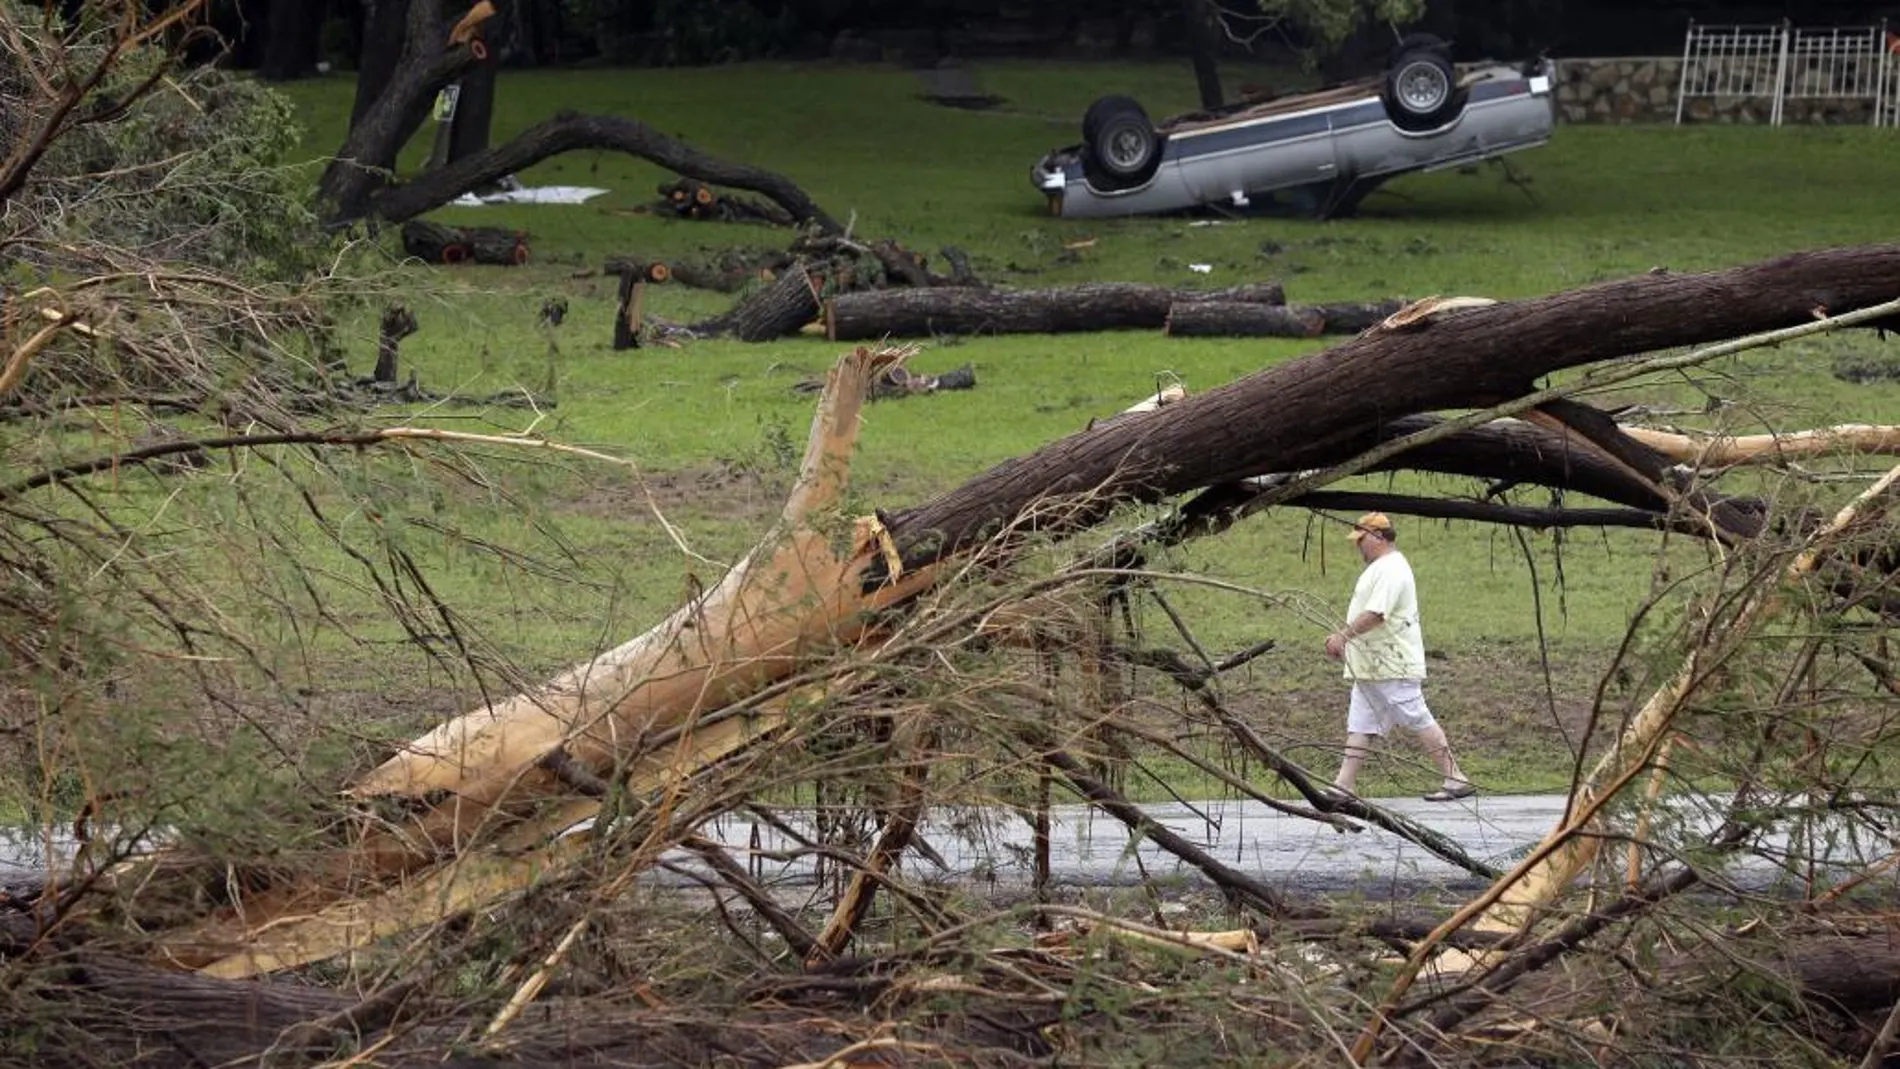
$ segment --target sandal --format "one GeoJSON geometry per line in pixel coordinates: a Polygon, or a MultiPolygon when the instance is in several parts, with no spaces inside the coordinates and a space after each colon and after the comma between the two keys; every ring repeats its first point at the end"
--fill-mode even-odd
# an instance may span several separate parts
{"type": "Polygon", "coordinates": [[[1442,788],[1423,796],[1423,800],[1430,802],[1448,802],[1470,797],[1478,793],[1478,789],[1474,784],[1467,783],[1455,788],[1442,788]]]}

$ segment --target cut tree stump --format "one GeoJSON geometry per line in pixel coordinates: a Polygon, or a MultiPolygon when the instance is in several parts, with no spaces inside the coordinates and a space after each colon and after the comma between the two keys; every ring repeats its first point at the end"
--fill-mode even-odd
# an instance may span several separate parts
{"type": "Polygon", "coordinates": [[[620,351],[639,346],[639,332],[642,324],[644,291],[648,282],[663,283],[669,280],[671,273],[667,265],[658,261],[642,262],[621,261],[619,265],[620,282],[612,345],[613,350],[620,351]]]}
{"type": "Polygon", "coordinates": [[[401,233],[405,253],[431,263],[449,264],[474,263],[513,266],[527,263],[531,255],[526,232],[501,228],[483,227],[452,227],[421,220],[412,220],[403,224],[401,233]]]}
{"type": "Polygon", "coordinates": [[[944,335],[1084,332],[1117,329],[1157,329],[1164,326],[1175,304],[1206,301],[1284,305],[1284,291],[1278,283],[1264,282],[1211,291],[1184,290],[1142,283],[1094,283],[1039,289],[1015,289],[948,286],[841,293],[826,303],[825,313],[827,337],[835,341],[944,335]]]}
{"type": "Polygon", "coordinates": [[[1177,303],[1170,311],[1165,332],[1171,336],[1281,337],[1312,337],[1324,334],[1357,334],[1374,327],[1406,306],[1404,301],[1275,306],[1254,303],[1199,301],[1177,303]]]}
{"type": "Polygon", "coordinates": [[[402,304],[396,303],[386,307],[381,318],[377,357],[371,378],[375,384],[394,384],[397,380],[397,369],[400,345],[403,340],[417,331],[419,326],[414,314],[402,304]]]}

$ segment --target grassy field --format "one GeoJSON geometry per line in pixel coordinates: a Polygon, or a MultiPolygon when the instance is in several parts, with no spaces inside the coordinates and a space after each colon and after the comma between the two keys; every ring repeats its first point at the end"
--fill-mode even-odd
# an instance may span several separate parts
{"type": "MultiPolygon", "coordinates": [[[[1106,279],[1211,285],[1279,278],[1296,301],[1438,294],[1530,296],[1664,266],[1679,270],[1724,266],[1804,248],[1885,239],[1900,145],[1891,130],[1563,126],[1551,145],[1513,158],[1516,185],[1497,167],[1402,179],[1368,201],[1361,218],[1330,222],[1254,219],[1198,227],[1185,220],[1074,221],[1048,218],[1026,175],[1040,152],[1074,140],[1081,110],[1102,92],[1133,92],[1158,116],[1194,103],[1186,66],[995,63],[976,67],[984,87],[1010,102],[992,113],[949,110],[915,99],[915,77],[895,68],[756,65],[693,70],[505,73],[494,133],[503,139],[562,108],[631,114],[712,153],[780,171],[864,235],[967,249],[984,277],[1019,286],[1106,279]]],[[[584,273],[615,252],[679,253],[735,245],[783,246],[785,234],[760,227],[679,222],[639,213],[668,173],[612,153],[572,153],[521,174],[528,184],[588,184],[612,191],[582,207],[444,208],[439,220],[520,227],[531,232],[537,261],[526,269],[403,267],[422,330],[403,351],[426,385],[473,395],[520,387],[554,394],[560,405],[540,418],[505,409],[440,417],[463,430],[525,429],[630,459],[640,474],[606,465],[557,471],[498,456],[528,506],[474,493],[450,503],[458,532],[528,545],[548,531],[566,540],[584,582],[544,582],[447,547],[432,551],[443,596],[464,609],[508,656],[532,667],[563,663],[646,625],[751,543],[776,511],[813,406],[792,384],[821,373],[839,349],[818,339],[611,352],[612,280],[584,273]],[[536,323],[543,299],[560,294],[572,309],[559,329],[536,323]],[[685,557],[651,514],[656,503],[704,561],[685,557]]],[[[1435,706],[1485,786],[1503,790],[1553,787],[1567,774],[1571,757],[1558,726],[1580,722],[1597,678],[1657,571],[1656,539],[1627,533],[1527,538],[1471,524],[1404,523],[1404,543],[1421,583],[1435,706]]],[[[1170,381],[1207,388],[1313,350],[1319,342],[1177,340],[1139,333],[969,339],[930,346],[912,365],[928,372],[974,362],[978,390],[874,406],[867,415],[856,491],[865,502],[899,508],[1081,427],[1170,381]]],[[[1271,636],[1281,644],[1236,680],[1259,723],[1317,767],[1331,769],[1345,690],[1317,647],[1342,608],[1357,566],[1336,527],[1290,511],[1174,553],[1167,566],[1285,596],[1303,609],[1185,586],[1175,597],[1210,647],[1229,650],[1271,636]]],[[[1737,430],[1900,419],[1900,385],[1850,385],[1829,375],[1834,360],[1877,356],[1874,338],[1804,341],[1596,400],[1697,406],[1721,397],[1737,430]]],[[[313,157],[340,143],[353,87],[338,76],[290,86],[313,157]]],[[[648,297],[652,314],[686,320],[724,307],[731,298],[662,286],[648,297]]],[[[1363,787],[1409,790],[1430,780],[1411,763],[1383,762],[1363,787]]],[[[347,327],[353,365],[370,363],[374,307],[347,327]]],[[[1470,489],[1451,480],[1398,480],[1448,494],[1470,489]]],[[[404,159],[413,168],[426,152],[426,131],[404,159]]],[[[424,698],[412,710],[418,723],[442,704],[424,698]]],[[[1669,562],[1678,573],[1701,555],[1686,549],[1669,562]]]]}

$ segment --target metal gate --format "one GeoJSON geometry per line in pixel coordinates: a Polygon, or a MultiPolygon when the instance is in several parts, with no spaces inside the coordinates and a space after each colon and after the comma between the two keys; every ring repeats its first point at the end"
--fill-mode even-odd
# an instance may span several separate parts
{"type": "Polygon", "coordinates": [[[1691,21],[1685,39],[1675,121],[1682,124],[1689,99],[1755,99],[1768,104],[1770,125],[1782,125],[1788,101],[1867,101],[1874,125],[1894,125],[1900,108],[1900,36],[1889,33],[1884,22],[1870,27],[1797,28],[1785,21],[1775,25],[1704,26],[1691,21]]]}

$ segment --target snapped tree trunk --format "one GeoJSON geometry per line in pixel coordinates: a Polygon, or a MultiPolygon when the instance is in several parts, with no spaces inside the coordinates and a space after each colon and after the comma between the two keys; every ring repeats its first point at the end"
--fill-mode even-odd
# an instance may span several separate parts
{"type": "MultiPolygon", "coordinates": [[[[1408,314],[1347,343],[1172,403],[1145,405],[991,469],[935,500],[896,514],[879,511],[842,523],[838,515],[860,408],[870,384],[897,356],[860,350],[834,368],[783,523],[740,565],[651,630],[528,693],[478,707],[411,742],[349,788],[350,797],[391,801],[323,859],[320,887],[272,886],[166,945],[166,952],[225,976],[286,967],[467,910],[587,851],[585,839],[554,837],[599,811],[602,778],[638,797],[781,731],[805,691],[767,689],[879,631],[885,611],[897,611],[938,582],[945,559],[1018,522],[1061,533],[1098,521],[1119,504],[1336,463],[1430,409],[1480,407],[1520,400],[1548,373],[1602,360],[1810,322],[1817,308],[1839,313],[1883,303],[1900,291],[1900,244],[1806,253],[1727,271],[1677,276],[1645,276],[1556,295],[1434,315],[1408,314]],[[1072,508],[1047,507],[1085,494],[1072,508]]],[[[1565,452],[1591,456],[1654,496],[1653,476],[1600,445],[1609,436],[1575,412],[1552,403],[1539,411],[1566,414],[1575,433],[1524,420],[1550,470],[1562,473],[1565,452]]],[[[717,790],[674,818],[692,827],[734,796],[717,790]]]]}
{"type": "Polygon", "coordinates": [[[825,315],[827,337],[834,341],[928,337],[944,335],[1087,332],[1114,329],[1158,329],[1166,324],[1170,309],[1179,302],[1214,301],[1283,305],[1285,293],[1278,283],[1252,283],[1221,290],[1196,291],[1139,283],[1093,283],[1038,289],[1016,289],[940,286],[905,289],[871,290],[842,294],[826,302],[825,315]]]}

